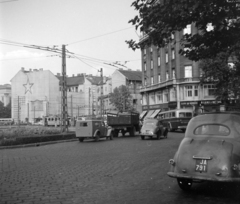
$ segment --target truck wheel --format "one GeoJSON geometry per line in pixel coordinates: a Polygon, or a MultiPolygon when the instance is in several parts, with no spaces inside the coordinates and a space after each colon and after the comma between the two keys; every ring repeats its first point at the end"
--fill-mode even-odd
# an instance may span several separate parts
{"type": "Polygon", "coordinates": [[[84,138],[82,137],[80,138],[78,138],[80,142],[83,142],[84,140],[84,138]]]}
{"type": "Polygon", "coordinates": [[[141,136],[141,139],[144,140],[145,138],[145,136],[141,136]]]}
{"type": "Polygon", "coordinates": [[[114,130],[114,137],[118,137],[119,130],[114,130]]]}
{"type": "Polygon", "coordinates": [[[135,136],[136,132],[136,128],[134,126],[132,129],[131,127],[130,134],[131,136],[135,136]]]}

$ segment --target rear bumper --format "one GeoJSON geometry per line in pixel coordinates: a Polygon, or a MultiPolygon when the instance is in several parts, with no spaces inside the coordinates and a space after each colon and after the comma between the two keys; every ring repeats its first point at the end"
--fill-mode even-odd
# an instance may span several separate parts
{"type": "Polygon", "coordinates": [[[197,182],[198,181],[206,181],[223,182],[240,182],[240,178],[223,177],[216,177],[214,178],[210,177],[194,176],[185,175],[172,172],[168,172],[167,175],[170,177],[174,178],[189,179],[197,182]]]}
{"type": "Polygon", "coordinates": [[[145,136],[152,137],[156,137],[158,135],[154,134],[141,133],[140,136],[145,136]]]}

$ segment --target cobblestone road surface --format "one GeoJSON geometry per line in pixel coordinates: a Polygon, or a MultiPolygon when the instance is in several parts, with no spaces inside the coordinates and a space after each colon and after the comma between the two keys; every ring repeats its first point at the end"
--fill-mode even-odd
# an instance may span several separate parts
{"type": "MultiPolygon", "coordinates": [[[[16,204],[20,203],[29,204],[64,204],[101,203],[112,204],[116,203],[127,204],[184,203],[215,203],[217,196],[213,193],[200,195],[196,193],[190,194],[186,194],[178,187],[175,179],[169,178],[166,174],[169,169],[168,160],[172,158],[184,134],[176,133],[170,133],[169,139],[153,140],[146,140],[142,141],[139,137],[128,137],[116,138],[112,141],[103,139],[99,142],[87,141],[80,143],[78,141],[54,144],[43,146],[0,150],[0,204],[16,204]]],[[[228,200],[224,197],[221,204],[228,200]]],[[[196,192],[201,192],[201,189],[196,189],[196,192]]]]}

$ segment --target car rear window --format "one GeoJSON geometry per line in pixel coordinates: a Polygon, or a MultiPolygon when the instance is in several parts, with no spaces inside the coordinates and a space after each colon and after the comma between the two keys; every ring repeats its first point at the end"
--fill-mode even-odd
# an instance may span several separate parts
{"type": "Polygon", "coordinates": [[[81,127],[87,127],[88,125],[88,123],[86,122],[82,122],[78,125],[81,127]]]}
{"type": "Polygon", "coordinates": [[[196,128],[194,132],[195,135],[209,135],[224,136],[228,136],[230,132],[229,128],[225,126],[218,124],[204,124],[206,125],[202,125],[196,128]]]}

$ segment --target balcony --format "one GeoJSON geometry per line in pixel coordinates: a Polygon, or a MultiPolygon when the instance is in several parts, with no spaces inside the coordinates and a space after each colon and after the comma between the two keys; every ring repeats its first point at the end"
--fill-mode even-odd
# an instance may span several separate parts
{"type": "Polygon", "coordinates": [[[140,89],[140,93],[154,90],[159,89],[166,87],[180,84],[185,84],[186,82],[186,84],[190,82],[191,83],[199,83],[199,77],[194,77],[190,78],[187,78],[173,79],[162,82],[156,84],[150,85],[145,86],[140,89]]]}

